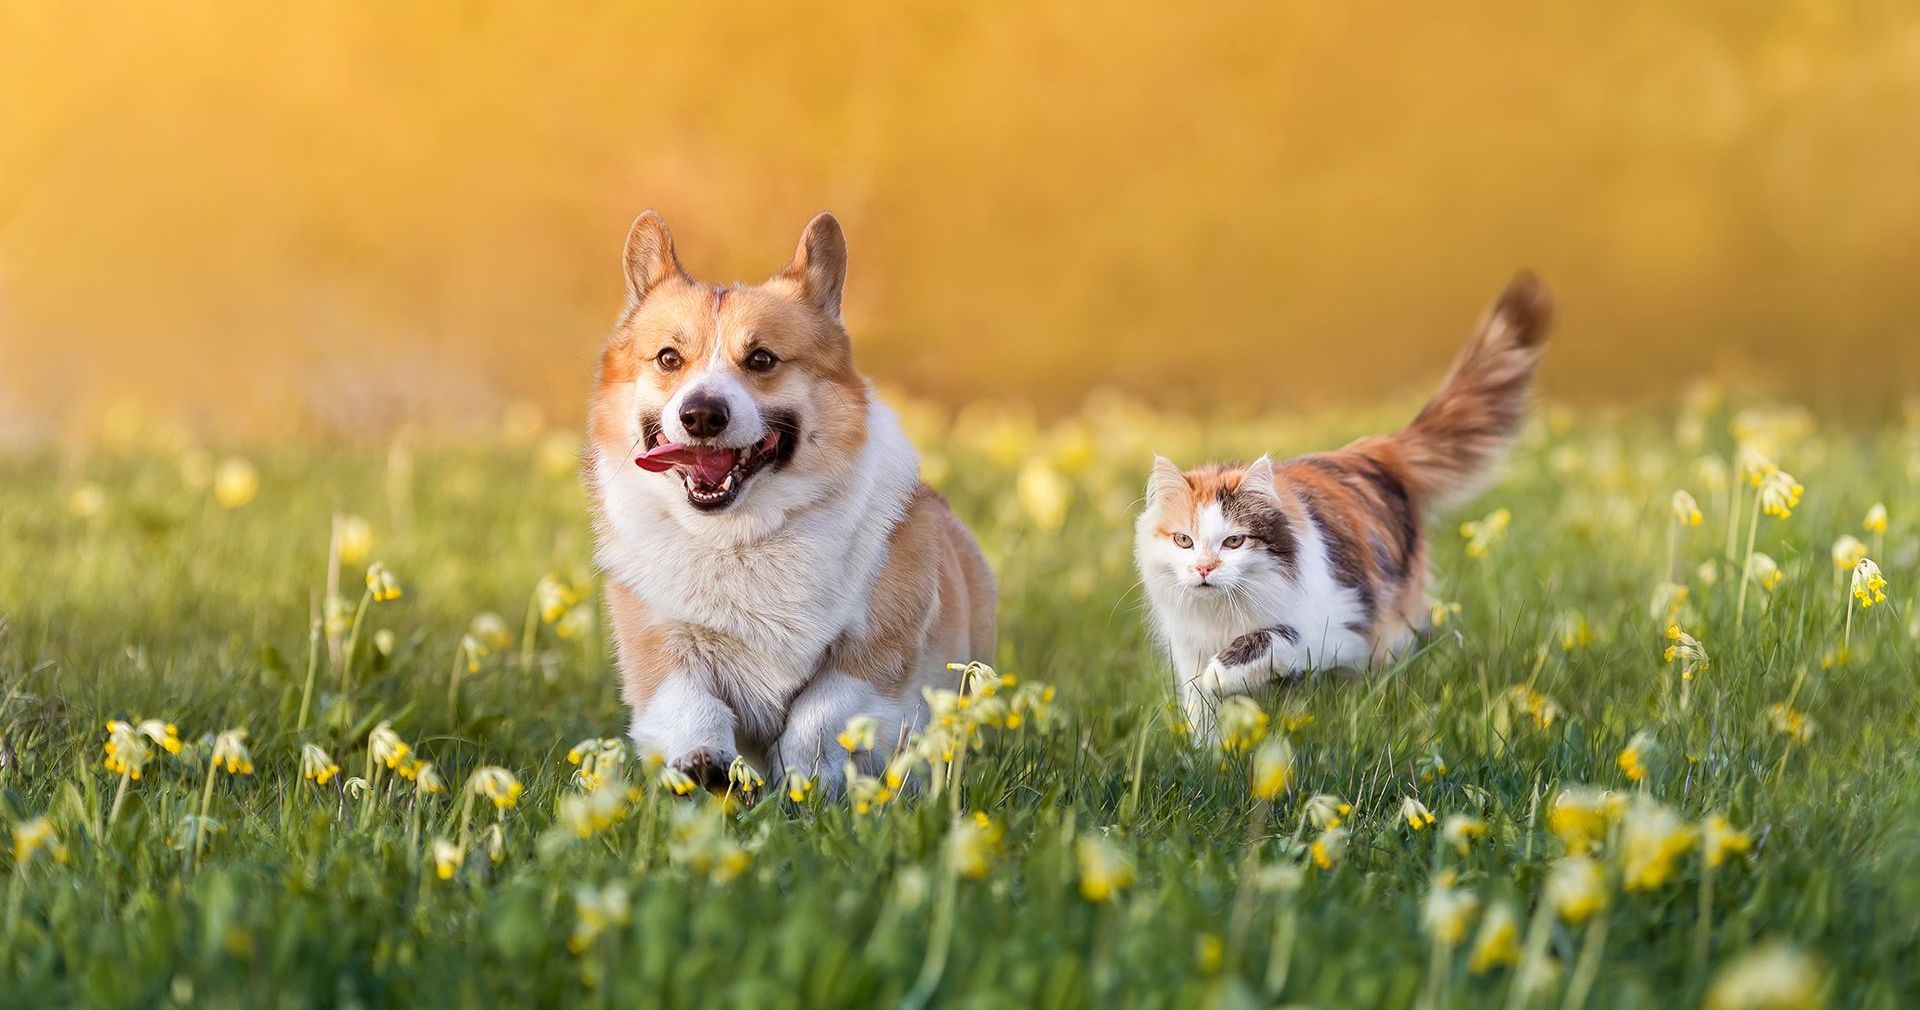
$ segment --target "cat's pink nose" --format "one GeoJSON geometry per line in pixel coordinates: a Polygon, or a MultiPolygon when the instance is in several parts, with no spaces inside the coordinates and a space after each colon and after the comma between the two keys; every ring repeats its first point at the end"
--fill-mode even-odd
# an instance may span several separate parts
{"type": "Polygon", "coordinates": [[[1195,572],[1203,579],[1209,576],[1220,567],[1220,561],[1217,559],[1210,559],[1197,562],[1194,567],[1195,572]]]}

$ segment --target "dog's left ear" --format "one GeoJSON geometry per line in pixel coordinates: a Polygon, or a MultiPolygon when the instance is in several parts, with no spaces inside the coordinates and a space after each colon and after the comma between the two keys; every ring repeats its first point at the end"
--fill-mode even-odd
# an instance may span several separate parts
{"type": "Polygon", "coordinates": [[[795,283],[802,298],[836,320],[840,319],[842,294],[847,266],[847,251],[845,238],[837,219],[830,213],[822,212],[814,217],[806,226],[793,259],[778,275],[795,283]]]}

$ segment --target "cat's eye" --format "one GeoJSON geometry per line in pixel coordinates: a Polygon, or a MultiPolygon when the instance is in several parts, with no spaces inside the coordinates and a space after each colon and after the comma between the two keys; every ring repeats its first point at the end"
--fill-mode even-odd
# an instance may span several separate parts
{"type": "Polygon", "coordinates": [[[1245,535],[1232,535],[1225,538],[1222,542],[1222,547],[1226,549],[1236,549],[1240,547],[1245,543],[1246,539],[1245,535]]]}
{"type": "Polygon", "coordinates": [[[762,373],[771,371],[778,363],[777,357],[765,348],[757,348],[747,356],[744,365],[749,370],[762,373]]]}
{"type": "Polygon", "coordinates": [[[682,355],[674,348],[669,347],[663,349],[655,356],[654,361],[657,367],[666,372],[676,371],[685,363],[682,355]]]}
{"type": "Polygon", "coordinates": [[[1182,549],[1191,549],[1193,546],[1193,541],[1191,537],[1184,533],[1176,533],[1171,536],[1175,544],[1182,549]]]}

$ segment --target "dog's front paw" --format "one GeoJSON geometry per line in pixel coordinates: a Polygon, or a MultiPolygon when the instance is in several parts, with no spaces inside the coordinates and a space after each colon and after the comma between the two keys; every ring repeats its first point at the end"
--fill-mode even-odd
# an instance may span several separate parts
{"type": "Polygon", "coordinates": [[[725,790],[728,783],[728,769],[732,759],[711,747],[698,747],[672,760],[672,767],[686,775],[697,787],[711,791],[725,790]]]}

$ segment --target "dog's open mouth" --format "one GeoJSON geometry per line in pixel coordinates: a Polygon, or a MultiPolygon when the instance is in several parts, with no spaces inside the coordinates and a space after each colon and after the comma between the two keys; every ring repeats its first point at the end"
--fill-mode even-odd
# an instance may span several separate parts
{"type": "Polygon", "coordinates": [[[797,432],[793,422],[785,417],[770,422],[768,434],[756,443],[735,447],[668,442],[656,423],[646,425],[647,450],[635,459],[637,466],[652,472],[674,472],[681,477],[690,504],[701,511],[718,511],[732,505],[749,479],[767,467],[784,463],[791,457],[797,432]]]}

